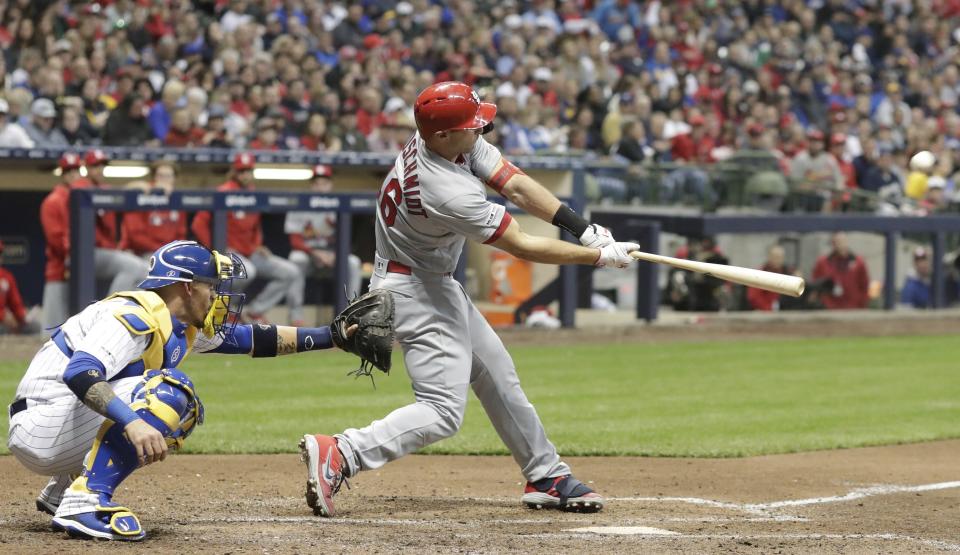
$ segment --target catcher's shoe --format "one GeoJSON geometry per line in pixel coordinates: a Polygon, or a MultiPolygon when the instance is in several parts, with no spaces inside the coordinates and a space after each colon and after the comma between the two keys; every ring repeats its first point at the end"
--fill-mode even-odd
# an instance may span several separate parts
{"type": "Polygon", "coordinates": [[[335,510],[333,498],[345,481],[343,457],[339,450],[336,439],[331,436],[306,434],[299,444],[301,452],[301,461],[307,465],[308,475],[306,494],[307,504],[312,508],[315,515],[330,517],[335,516],[335,510]]]}
{"type": "Polygon", "coordinates": [[[58,506],[41,496],[36,499],[36,509],[41,512],[43,512],[51,516],[55,515],[58,506]]]}
{"type": "Polygon", "coordinates": [[[124,541],[139,541],[144,539],[146,535],[137,517],[125,507],[117,506],[103,507],[99,505],[95,511],[66,516],[55,517],[52,522],[52,527],[56,530],[65,530],[69,536],[77,538],[117,540],[124,541]]]}
{"type": "Polygon", "coordinates": [[[564,476],[546,478],[533,482],[527,482],[522,500],[524,504],[533,509],[553,508],[573,512],[596,512],[602,509],[605,501],[603,497],[569,474],[564,476]]]}

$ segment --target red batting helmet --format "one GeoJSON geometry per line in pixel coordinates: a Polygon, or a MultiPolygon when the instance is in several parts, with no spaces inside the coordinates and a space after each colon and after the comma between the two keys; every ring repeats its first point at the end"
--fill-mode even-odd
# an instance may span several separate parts
{"type": "Polygon", "coordinates": [[[322,164],[318,164],[313,166],[313,177],[325,177],[330,178],[333,174],[333,169],[328,165],[322,164]]]}
{"type": "Polygon", "coordinates": [[[86,166],[94,166],[100,164],[106,164],[109,160],[105,153],[100,149],[94,149],[86,152],[84,161],[86,166]]]}
{"type": "Polygon", "coordinates": [[[233,169],[238,171],[254,169],[256,160],[252,154],[244,152],[245,153],[239,153],[235,156],[233,164],[233,169]]]}
{"type": "Polygon", "coordinates": [[[414,107],[414,112],[417,126],[422,136],[427,137],[441,131],[483,128],[493,120],[497,111],[496,105],[482,102],[470,86],[459,82],[440,82],[426,88],[419,94],[414,107]]]}

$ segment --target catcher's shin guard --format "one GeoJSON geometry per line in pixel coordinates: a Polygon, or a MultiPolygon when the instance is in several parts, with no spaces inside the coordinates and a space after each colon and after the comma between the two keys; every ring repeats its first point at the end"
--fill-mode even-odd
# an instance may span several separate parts
{"type": "MultiPolygon", "coordinates": [[[[136,516],[128,509],[112,502],[112,496],[117,486],[138,467],[136,450],[123,435],[124,429],[107,419],[100,430],[91,450],[86,456],[83,471],[66,492],[53,520],[54,528],[66,530],[71,536],[117,540],[142,540],[145,534],[136,516]]],[[[194,392],[192,383],[186,375],[175,369],[146,371],[143,382],[134,389],[132,407],[141,418],[163,434],[171,448],[179,448],[196,425],[203,422],[203,406],[194,392]]]]}

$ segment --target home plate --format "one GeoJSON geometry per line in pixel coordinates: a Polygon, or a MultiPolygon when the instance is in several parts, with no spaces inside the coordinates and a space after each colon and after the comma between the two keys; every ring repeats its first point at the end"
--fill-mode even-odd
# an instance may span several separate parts
{"type": "Polygon", "coordinates": [[[678,535],[679,533],[673,531],[651,527],[639,526],[593,526],[591,527],[585,527],[563,530],[566,532],[589,533],[613,535],[652,535],[663,536],[678,535]]]}

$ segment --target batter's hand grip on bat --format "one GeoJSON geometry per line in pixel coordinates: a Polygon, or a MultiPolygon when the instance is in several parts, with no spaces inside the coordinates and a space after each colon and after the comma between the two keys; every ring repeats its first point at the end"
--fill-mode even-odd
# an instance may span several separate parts
{"type": "Polygon", "coordinates": [[[632,251],[631,256],[636,259],[667,265],[682,269],[712,276],[717,278],[747,286],[767,290],[794,297],[799,297],[805,289],[805,283],[803,278],[791,275],[769,272],[750,268],[694,261],[638,251],[632,251]]]}

